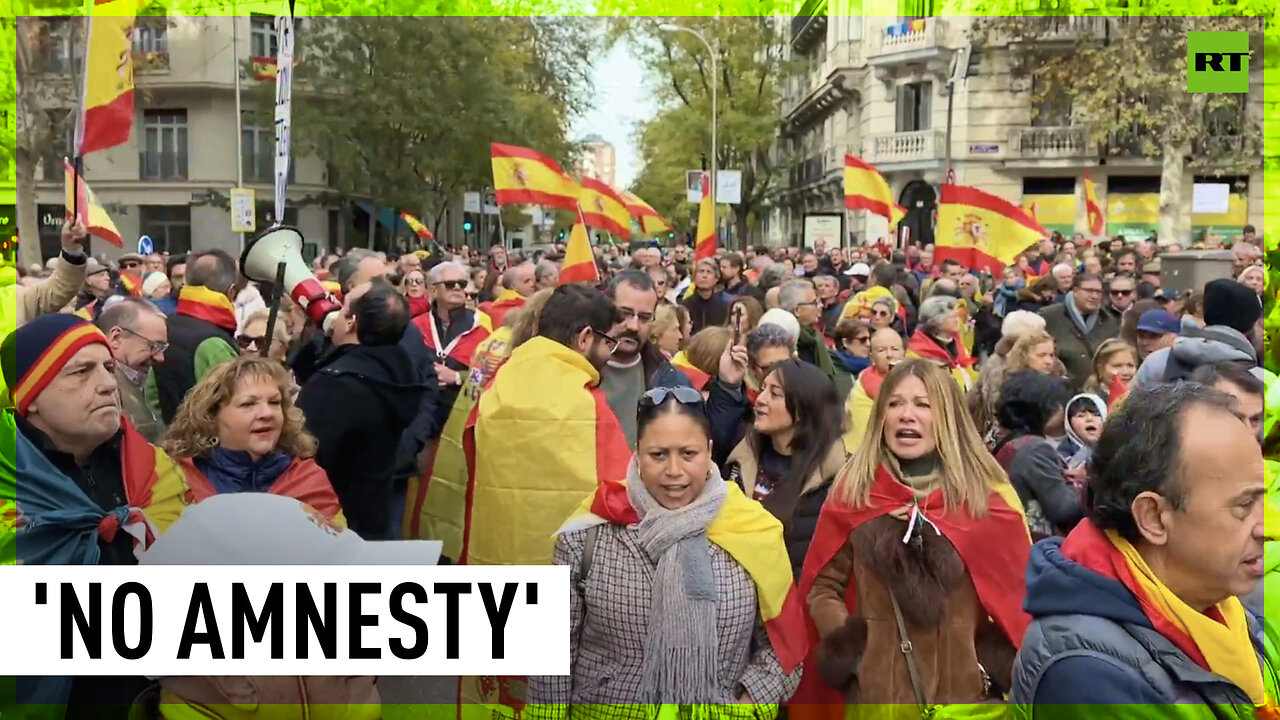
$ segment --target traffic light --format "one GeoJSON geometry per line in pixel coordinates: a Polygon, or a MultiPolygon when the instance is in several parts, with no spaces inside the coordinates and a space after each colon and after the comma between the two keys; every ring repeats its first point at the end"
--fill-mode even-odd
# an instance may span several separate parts
{"type": "Polygon", "coordinates": [[[558,240],[560,241],[564,241],[566,237],[566,233],[563,229],[558,232],[558,240]]]}
{"type": "Polygon", "coordinates": [[[464,233],[471,233],[473,229],[473,223],[469,220],[464,220],[463,227],[464,233]]]}

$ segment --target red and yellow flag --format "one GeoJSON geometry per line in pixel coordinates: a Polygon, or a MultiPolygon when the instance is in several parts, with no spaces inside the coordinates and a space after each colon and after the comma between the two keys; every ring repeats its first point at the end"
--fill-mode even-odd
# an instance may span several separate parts
{"type": "Polygon", "coordinates": [[[134,85],[132,51],[132,30],[136,20],[137,0],[95,0],[88,28],[84,82],[75,135],[75,154],[79,156],[125,143],[129,138],[134,112],[134,85]]]}
{"type": "Polygon", "coordinates": [[[559,285],[584,282],[598,284],[600,280],[598,269],[585,225],[581,221],[574,224],[570,233],[558,282],[559,285]]]}
{"type": "Polygon", "coordinates": [[[415,216],[407,212],[401,211],[400,217],[416,235],[421,240],[435,240],[432,232],[415,216]]]}
{"type": "Polygon", "coordinates": [[[905,215],[905,210],[894,201],[892,192],[887,182],[879,171],[872,165],[852,155],[845,155],[844,191],[846,208],[854,210],[862,209],[869,213],[886,218],[891,226],[896,225],[905,215]]]}
{"type": "Polygon", "coordinates": [[[639,224],[643,234],[650,235],[661,233],[668,233],[672,231],[672,226],[649,204],[634,194],[628,191],[620,191],[619,195],[622,197],[630,214],[639,224]]]}
{"type": "Polygon", "coordinates": [[[522,204],[559,208],[576,212],[581,191],[579,185],[566,175],[560,165],[550,158],[531,149],[491,142],[492,167],[496,200],[499,205],[522,204]]]}
{"type": "Polygon", "coordinates": [[[587,226],[599,229],[624,238],[629,238],[631,234],[631,216],[625,202],[613,188],[598,179],[584,176],[581,180],[581,195],[579,205],[580,215],[587,226]]]}
{"type": "MultiPolygon", "coordinates": [[[[727,494],[719,511],[707,529],[707,539],[727,552],[750,576],[756,588],[759,610],[772,646],[783,671],[789,674],[803,661],[810,648],[803,599],[796,591],[780,522],[758,503],[746,497],[736,483],[726,483],[727,494]]],[[[632,506],[624,480],[602,477],[597,490],[583,501],[557,533],[562,534],[605,524],[628,525],[639,522],[639,516],[632,506]]]]}
{"type": "Polygon", "coordinates": [[[268,56],[251,56],[252,74],[253,78],[260,81],[271,80],[275,80],[278,74],[278,67],[276,58],[268,56]]]}
{"type": "Polygon", "coordinates": [[[82,176],[77,176],[71,163],[64,158],[65,176],[65,199],[67,215],[69,219],[74,206],[76,217],[90,235],[107,241],[118,247],[123,247],[123,239],[119,231],[82,176]],[[74,191],[78,197],[73,196],[74,191]]]}
{"type": "Polygon", "coordinates": [[[694,261],[714,258],[717,244],[717,239],[715,221],[715,210],[710,193],[710,178],[708,173],[704,173],[702,184],[702,198],[700,203],[694,252],[694,261]]]}
{"type": "Polygon", "coordinates": [[[1088,227],[1090,234],[1096,237],[1105,234],[1105,217],[1097,200],[1095,187],[1087,171],[1084,176],[1085,205],[1088,223],[1088,227]]]}
{"type": "Polygon", "coordinates": [[[1050,234],[1021,209],[1004,199],[969,186],[942,184],[935,236],[935,264],[947,259],[953,259],[971,269],[999,274],[1004,265],[1013,262],[1017,255],[1050,234]]]}

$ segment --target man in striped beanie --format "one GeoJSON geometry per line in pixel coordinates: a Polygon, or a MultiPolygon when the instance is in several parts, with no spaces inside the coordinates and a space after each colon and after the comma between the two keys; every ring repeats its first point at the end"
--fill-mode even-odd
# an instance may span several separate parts
{"type": "MultiPolygon", "coordinates": [[[[0,462],[7,465],[0,474],[0,563],[59,565],[132,565],[153,540],[178,518],[188,502],[188,485],[181,468],[162,451],[148,443],[121,415],[112,355],[105,335],[92,324],[68,313],[38,316],[0,342],[0,365],[13,402],[4,423],[16,431],[0,434],[0,462]]],[[[17,689],[20,703],[81,705],[88,709],[128,702],[147,684],[140,678],[51,678],[22,678],[17,689]]]]}

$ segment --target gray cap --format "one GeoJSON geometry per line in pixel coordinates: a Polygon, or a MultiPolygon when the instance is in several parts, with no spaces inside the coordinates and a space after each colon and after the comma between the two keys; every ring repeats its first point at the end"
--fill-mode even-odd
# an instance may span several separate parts
{"type": "Polygon", "coordinates": [[[85,276],[88,277],[101,272],[106,272],[110,269],[108,267],[98,262],[95,258],[90,257],[86,259],[86,267],[85,276]]]}

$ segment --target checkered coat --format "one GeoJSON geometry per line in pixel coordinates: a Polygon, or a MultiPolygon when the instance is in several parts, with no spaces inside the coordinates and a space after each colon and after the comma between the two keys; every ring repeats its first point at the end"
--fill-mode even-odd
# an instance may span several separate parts
{"type": "MultiPolygon", "coordinates": [[[[641,695],[641,676],[655,567],[640,547],[636,526],[602,525],[599,530],[587,579],[580,578],[586,529],[567,533],[557,540],[554,563],[571,567],[571,677],[530,677],[528,719],[600,718],[647,720],[657,717],[658,707],[635,704],[641,695]]],[[[697,717],[770,719],[776,715],[775,705],[791,697],[800,682],[800,669],[786,676],[768,639],[758,606],[755,586],[750,576],[725,550],[709,543],[717,591],[720,688],[726,705],[699,709],[697,717]],[[735,704],[744,693],[759,705],[735,704]]],[[[683,707],[681,717],[693,715],[688,707],[683,707]]]]}

